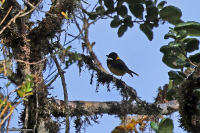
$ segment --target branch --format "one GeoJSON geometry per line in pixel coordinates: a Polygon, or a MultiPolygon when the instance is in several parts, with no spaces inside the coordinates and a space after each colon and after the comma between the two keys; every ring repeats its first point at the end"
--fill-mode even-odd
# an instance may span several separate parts
{"type": "Polygon", "coordinates": [[[26,1],[32,8],[31,10],[27,12],[22,14],[23,15],[18,16],[20,17],[24,16],[28,14],[37,8],[42,1],[43,0],[40,0],[37,4],[36,6],[33,6],[30,2],[26,1]]]}
{"type": "Polygon", "coordinates": [[[1,35],[3,31],[14,21],[15,23],[16,18],[18,18],[20,14],[24,12],[27,8],[25,5],[24,9],[23,9],[16,15],[11,19],[7,25],[3,27],[3,28],[0,32],[1,35]]]}
{"type": "Polygon", "coordinates": [[[69,133],[69,111],[68,98],[67,89],[65,81],[64,72],[61,68],[57,60],[55,55],[53,54],[52,53],[52,49],[51,51],[52,56],[51,54],[51,56],[53,59],[55,63],[58,70],[58,72],[61,78],[63,88],[64,94],[65,110],[66,124],[66,133],[69,133]]]}
{"type": "Polygon", "coordinates": [[[11,6],[6,15],[3,19],[0,24],[1,25],[7,17],[13,7],[14,6],[11,6]]]}
{"type": "MultiPolygon", "coordinates": [[[[126,102],[126,103],[114,101],[106,102],[82,101],[69,101],[69,105],[70,111],[69,110],[70,116],[77,116],[77,114],[84,115],[82,116],[99,115],[103,114],[118,115],[122,115],[124,110],[128,111],[125,113],[129,114],[148,115],[154,115],[159,114],[164,115],[168,115],[174,112],[178,111],[179,107],[178,101],[174,100],[167,103],[161,104],[144,104],[130,103],[126,102]],[[124,105],[125,103],[125,107],[124,105]]],[[[51,113],[56,117],[60,116],[63,117],[66,115],[63,113],[65,109],[65,105],[64,101],[56,99],[51,99],[48,104],[49,104],[48,107],[50,107],[51,113]]]]}

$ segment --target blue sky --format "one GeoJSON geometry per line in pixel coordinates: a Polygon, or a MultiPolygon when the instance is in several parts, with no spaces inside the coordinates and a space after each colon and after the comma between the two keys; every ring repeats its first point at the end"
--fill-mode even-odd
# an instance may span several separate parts
{"type": "MultiPolygon", "coordinates": [[[[134,24],[134,27],[130,29],[130,27],[123,37],[118,38],[117,32],[118,28],[110,28],[110,20],[101,20],[90,26],[89,33],[89,40],[92,44],[92,42],[97,42],[93,48],[93,49],[104,68],[109,72],[106,63],[106,55],[112,52],[116,52],[122,60],[126,63],[129,68],[140,75],[139,77],[135,76],[133,78],[127,74],[123,76],[123,80],[130,86],[137,90],[138,96],[143,100],[150,102],[154,102],[154,97],[156,97],[158,87],[163,85],[169,82],[168,72],[172,69],[167,66],[162,62],[162,58],[163,54],[159,50],[162,45],[167,45],[170,40],[165,40],[164,35],[169,32],[169,27],[173,27],[175,26],[165,23],[165,24],[153,29],[154,35],[153,41],[149,41],[143,32],[140,31],[138,24],[134,24]]],[[[96,88],[96,77],[93,78],[93,85],[90,85],[90,79],[92,71],[88,71],[85,67],[79,76],[79,71],[77,65],[73,64],[73,65],[67,69],[65,75],[67,86],[68,92],[68,96],[70,101],[78,100],[89,101],[121,101],[122,98],[116,88],[112,89],[108,93],[106,86],[100,85],[98,94],[95,92],[96,88]]],[[[191,2],[190,0],[185,0],[180,2],[180,0],[168,0],[166,5],[172,5],[177,7],[181,9],[183,15],[181,20],[188,21],[193,21],[200,22],[199,14],[200,10],[199,5],[200,5],[200,1],[195,0],[191,2]]],[[[93,124],[93,126],[86,127],[86,133],[94,133],[111,132],[114,128],[120,124],[120,120],[114,116],[103,115],[99,120],[100,124],[93,124]]],[[[54,96],[57,96],[58,99],[64,99],[62,86],[59,78],[53,84],[54,89],[49,92],[54,96]]],[[[178,113],[174,113],[170,116],[174,122],[174,132],[185,132],[177,126],[179,126],[178,120],[179,116],[178,113]]],[[[77,40],[71,43],[71,44],[75,51],[82,53],[81,42],[77,40]]],[[[70,24],[68,28],[68,33],[74,35],[78,35],[78,30],[74,24],[70,24]]],[[[12,119],[11,128],[12,126],[16,127],[19,114],[20,110],[18,107],[18,111],[19,112],[15,111],[12,119]]],[[[71,133],[75,132],[73,120],[71,122],[71,133]]],[[[70,36],[68,39],[67,41],[71,40],[70,36]]],[[[88,0],[89,4],[91,0],[88,0]]],[[[49,73],[47,71],[45,75],[49,73]]],[[[64,130],[60,131],[64,133],[64,130]]],[[[148,132],[149,130],[145,131],[148,132]]],[[[3,81],[5,83],[7,82],[3,81]]]]}

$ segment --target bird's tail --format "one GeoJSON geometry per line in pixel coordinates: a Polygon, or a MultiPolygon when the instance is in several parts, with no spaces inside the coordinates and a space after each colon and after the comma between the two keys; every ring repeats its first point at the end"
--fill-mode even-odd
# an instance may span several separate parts
{"type": "Polygon", "coordinates": [[[138,74],[130,70],[127,72],[133,77],[132,73],[138,76],[140,76],[138,74]]]}

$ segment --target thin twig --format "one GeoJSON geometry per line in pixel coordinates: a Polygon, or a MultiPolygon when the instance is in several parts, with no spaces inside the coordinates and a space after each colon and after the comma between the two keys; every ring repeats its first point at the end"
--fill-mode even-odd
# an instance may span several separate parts
{"type": "Polygon", "coordinates": [[[38,89],[36,89],[36,112],[35,119],[35,123],[33,131],[33,133],[35,133],[37,125],[38,115],[38,109],[39,111],[38,106],[39,108],[38,99],[38,89]]]}
{"type": "Polygon", "coordinates": [[[82,33],[83,29],[82,29],[80,33],[71,40],[65,44],[64,43],[63,47],[70,43],[79,37],[82,33]]]}
{"type": "Polygon", "coordinates": [[[180,48],[181,52],[186,58],[190,63],[191,64],[196,67],[199,67],[193,63],[187,56],[186,53],[185,54],[182,48],[180,48]]]}
{"type": "Polygon", "coordinates": [[[64,73],[59,64],[57,60],[55,55],[53,54],[51,54],[51,56],[53,59],[55,63],[58,70],[58,72],[61,78],[63,88],[64,94],[65,110],[66,108],[65,112],[66,116],[66,131],[64,132],[69,133],[69,127],[70,129],[69,124],[69,107],[68,98],[67,89],[65,81],[64,73]]]}
{"type": "Polygon", "coordinates": [[[0,24],[1,25],[7,17],[11,10],[13,6],[11,6],[6,15],[3,19],[0,24]]]}
{"type": "Polygon", "coordinates": [[[23,60],[12,59],[10,60],[20,62],[31,65],[40,63],[44,61],[50,57],[46,57],[41,60],[37,62],[30,63],[30,62],[23,61],[23,60]]]}
{"type": "Polygon", "coordinates": [[[198,66],[193,63],[187,56],[186,58],[193,66],[198,67],[198,66]]]}
{"type": "Polygon", "coordinates": [[[38,7],[35,8],[35,6],[30,3],[31,2],[26,1],[30,7],[31,6],[33,8],[34,8],[37,10],[45,13],[54,17],[59,17],[55,14],[52,14],[48,12],[43,11],[37,8],[38,7]]]}
{"type": "Polygon", "coordinates": [[[93,12],[96,6],[97,6],[99,2],[97,2],[93,8],[91,12],[93,12]]]}
{"type": "Polygon", "coordinates": [[[7,25],[3,27],[3,28],[0,32],[1,35],[3,31],[14,21],[15,23],[16,18],[18,18],[20,14],[26,10],[27,8],[27,6],[25,6],[24,9],[23,9],[16,15],[11,19],[7,25]]]}
{"type": "MultiPolygon", "coordinates": [[[[7,127],[8,130],[10,124],[11,118],[11,116],[9,116],[7,127]]],[[[8,133],[8,131],[6,132],[8,133]]]]}
{"type": "MultiPolygon", "coordinates": [[[[40,0],[36,6],[32,6],[34,7],[29,11],[25,13],[23,13],[23,14],[18,17],[20,17],[24,16],[28,14],[37,8],[42,1],[43,0],[40,0]]],[[[26,1],[27,3],[29,2],[27,1],[26,1]]]]}
{"type": "Polygon", "coordinates": [[[22,100],[21,100],[18,102],[17,103],[14,107],[13,106],[9,114],[5,117],[3,118],[5,119],[1,120],[0,125],[0,129],[1,127],[1,126],[5,121],[7,118],[11,116],[14,110],[17,106],[20,102],[21,103],[22,100]]]}
{"type": "MultiPolygon", "coordinates": [[[[28,114],[29,110],[28,103],[27,101],[26,101],[25,105],[26,103],[25,107],[26,111],[25,112],[25,121],[24,126],[26,130],[28,126],[28,122],[29,112],[28,114]]],[[[23,132],[26,133],[26,132],[27,131],[23,132]]]]}
{"type": "Polygon", "coordinates": [[[10,103],[7,103],[3,110],[1,111],[0,118],[1,120],[1,118],[5,113],[8,109],[10,103]]]}

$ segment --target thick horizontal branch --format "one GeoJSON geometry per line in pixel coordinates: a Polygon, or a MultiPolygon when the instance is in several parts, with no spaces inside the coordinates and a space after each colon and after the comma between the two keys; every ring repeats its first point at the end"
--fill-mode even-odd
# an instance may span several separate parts
{"type": "MultiPolygon", "coordinates": [[[[164,115],[168,115],[176,111],[178,111],[179,105],[177,101],[175,100],[162,104],[148,104],[144,103],[140,104],[135,103],[123,102],[119,102],[115,101],[105,102],[79,101],[69,101],[70,115],[70,116],[74,116],[81,115],[88,116],[100,114],[118,115],[129,114],[148,115],[154,115],[159,114],[164,115]]],[[[55,117],[62,116],[60,117],[65,117],[65,110],[64,101],[56,99],[52,99],[47,106],[48,106],[49,112],[55,116],[55,117]]]]}

